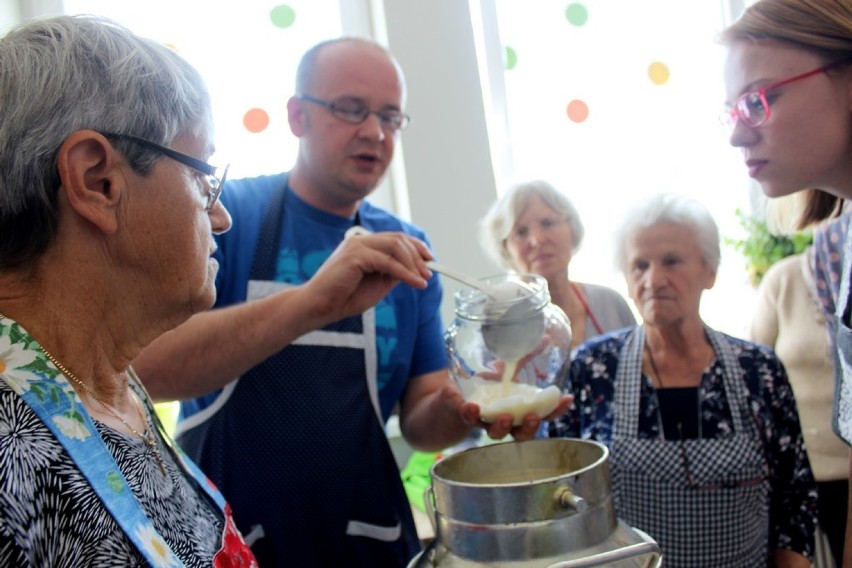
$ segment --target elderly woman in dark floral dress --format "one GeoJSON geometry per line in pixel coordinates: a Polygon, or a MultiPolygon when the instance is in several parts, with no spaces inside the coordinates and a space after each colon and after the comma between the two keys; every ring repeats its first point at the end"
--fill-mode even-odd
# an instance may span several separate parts
{"type": "Polygon", "coordinates": [[[707,210],[695,201],[671,194],[660,194],[631,209],[617,233],[617,262],[625,275],[630,295],[644,320],[641,325],[588,341],[576,349],[565,388],[576,399],[568,414],[551,424],[550,435],[597,440],[610,448],[617,516],[655,538],[661,547],[667,567],[693,568],[700,566],[785,567],[810,566],[816,510],[816,487],[804,446],[795,400],[784,367],[770,349],[710,329],[699,316],[701,294],[714,285],[720,256],[718,228],[707,210]]]}

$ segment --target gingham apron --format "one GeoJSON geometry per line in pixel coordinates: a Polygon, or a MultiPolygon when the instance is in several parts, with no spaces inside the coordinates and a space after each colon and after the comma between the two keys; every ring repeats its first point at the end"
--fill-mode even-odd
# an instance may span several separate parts
{"type": "MultiPolygon", "coordinates": [[[[757,427],[748,410],[745,383],[733,352],[722,334],[705,327],[706,333],[724,369],[724,387],[732,415],[732,437],[723,439],[651,440],[637,438],[643,346],[645,341],[644,327],[639,326],[622,348],[615,383],[615,413],[611,460],[617,515],[630,525],[646,532],[659,543],[667,568],[732,567],[754,568],[768,565],[769,493],[766,459],[757,427]],[[684,449],[695,482],[700,488],[692,487],[688,481],[683,456],[684,449]],[[704,486],[726,485],[708,490],[704,486]]],[[[699,401],[705,395],[699,390],[699,401]]]]}

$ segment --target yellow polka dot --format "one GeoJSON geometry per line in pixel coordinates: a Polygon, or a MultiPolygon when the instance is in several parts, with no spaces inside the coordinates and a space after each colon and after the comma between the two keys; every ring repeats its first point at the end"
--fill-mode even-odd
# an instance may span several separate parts
{"type": "Polygon", "coordinates": [[[669,79],[670,73],[668,67],[664,63],[657,61],[650,63],[648,70],[648,75],[653,84],[660,85],[665,84],[669,79]]]}

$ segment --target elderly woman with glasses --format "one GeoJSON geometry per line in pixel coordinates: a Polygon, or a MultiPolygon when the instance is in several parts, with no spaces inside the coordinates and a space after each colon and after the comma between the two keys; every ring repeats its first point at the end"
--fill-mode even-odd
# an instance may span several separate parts
{"type": "MultiPolygon", "coordinates": [[[[778,197],[806,191],[806,204],[799,219],[799,226],[803,227],[841,213],[844,202],[852,197],[852,29],[852,0],[760,0],[752,5],[721,37],[728,50],[725,68],[725,82],[729,111],[726,116],[731,127],[730,144],[741,149],[748,173],[769,197],[778,197]]],[[[847,444],[852,444],[852,328],[850,292],[852,281],[852,235],[850,231],[843,249],[845,260],[837,294],[837,309],[831,331],[838,356],[835,360],[834,429],[847,444]]],[[[848,507],[843,567],[852,566],[852,507],[848,507]]],[[[852,456],[850,452],[850,470],[852,474],[852,456]]]]}
{"type": "MultiPolygon", "coordinates": [[[[0,566],[254,566],[258,565],[235,525],[228,504],[200,471],[165,436],[145,390],[128,363],[155,338],[212,305],[215,295],[214,233],[228,231],[232,219],[218,200],[225,174],[206,162],[213,151],[210,99],[200,75],[171,50],[101,18],[63,16],[24,23],[0,39],[0,357],[0,566]]],[[[428,250],[421,241],[390,233],[343,244],[310,283],[292,291],[276,323],[296,335],[307,326],[317,328],[376,302],[400,281],[422,288],[426,286],[428,250]]],[[[228,336],[219,345],[234,345],[228,336]]]]}
{"type": "Polygon", "coordinates": [[[718,228],[707,210],[695,201],[672,194],[658,194],[631,208],[616,232],[616,263],[626,277],[629,293],[644,323],[583,343],[574,354],[564,390],[576,398],[567,415],[551,423],[550,435],[595,440],[609,446],[617,516],[657,539],[668,567],[727,566],[808,566],[813,550],[816,490],[803,440],[793,393],[782,364],[770,349],[710,329],[698,315],[702,293],[714,285],[720,257],[718,228]]]}
{"type": "Polygon", "coordinates": [[[603,333],[635,324],[635,319],[625,299],[616,291],[604,286],[576,281],[569,278],[569,264],[583,242],[584,227],[576,209],[567,196],[545,181],[537,180],[514,185],[495,202],[481,221],[480,241],[484,250],[501,266],[514,271],[538,274],[546,278],[552,301],[566,313],[572,325],[572,346],[603,333]]]}

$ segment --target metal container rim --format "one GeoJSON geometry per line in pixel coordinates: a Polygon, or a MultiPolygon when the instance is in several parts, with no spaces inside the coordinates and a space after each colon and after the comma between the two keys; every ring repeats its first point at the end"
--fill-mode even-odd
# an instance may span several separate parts
{"type": "Polygon", "coordinates": [[[600,457],[581,468],[557,475],[530,480],[507,482],[493,482],[489,483],[481,482],[460,481],[446,478],[438,474],[436,470],[441,468],[442,464],[446,467],[447,460],[460,459],[458,456],[470,457],[470,453],[495,447],[497,445],[490,445],[475,447],[447,457],[434,463],[430,469],[430,476],[433,482],[438,481],[442,484],[449,486],[472,488],[501,488],[522,487],[555,482],[572,477],[576,477],[598,467],[608,460],[610,451],[608,447],[601,443],[593,440],[587,440],[576,438],[547,438],[545,439],[536,439],[519,442],[515,441],[503,443],[511,444],[549,443],[554,442],[569,442],[573,444],[587,445],[598,449],[601,453],[600,457]]]}

